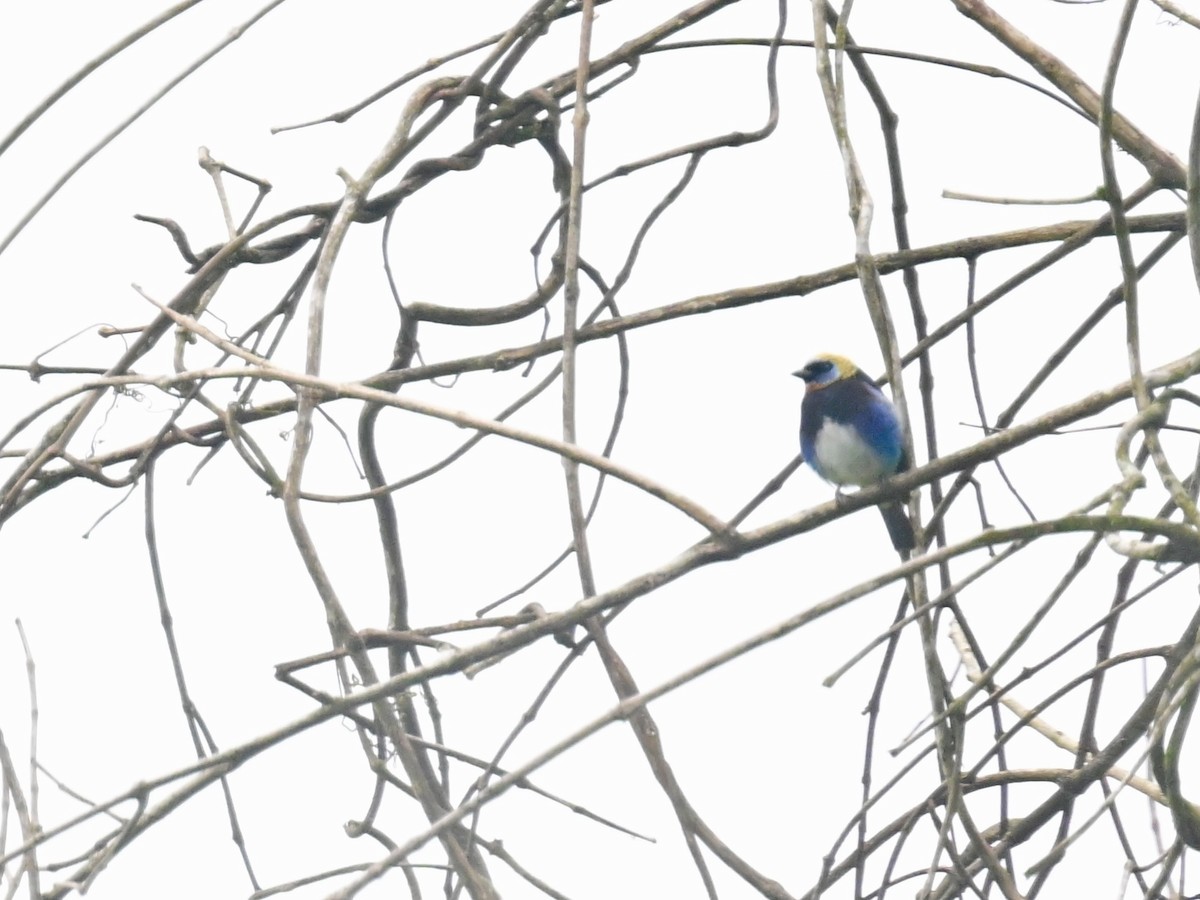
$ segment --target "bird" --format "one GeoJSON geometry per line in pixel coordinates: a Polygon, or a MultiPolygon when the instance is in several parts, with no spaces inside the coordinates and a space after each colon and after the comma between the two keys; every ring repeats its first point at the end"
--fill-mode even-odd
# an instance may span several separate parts
{"type": "MultiPolygon", "coordinates": [[[[804,460],[820,477],[836,486],[839,499],[842,486],[851,485],[860,487],[874,485],[911,467],[904,445],[902,429],[896,408],[877,386],[850,359],[832,354],[821,354],[792,374],[805,382],[806,388],[801,407],[800,442],[804,460]]],[[[911,523],[900,502],[879,504],[893,547],[905,554],[915,547],[915,539],[911,523]]]]}

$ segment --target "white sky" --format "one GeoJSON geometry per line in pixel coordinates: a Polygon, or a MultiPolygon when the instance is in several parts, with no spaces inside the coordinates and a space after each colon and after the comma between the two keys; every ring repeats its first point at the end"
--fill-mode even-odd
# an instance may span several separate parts
{"type": "MultiPolygon", "coordinates": [[[[132,219],[135,212],[177,219],[198,249],[222,240],[222,219],[196,148],[274,184],[264,214],[340,196],[339,166],[358,174],[390,134],[408,88],[350,122],[273,135],[268,131],[344,108],[420,62],[507,27],[524,6],[510,1],[413,4],[288,0],[92,160],[0,256],[0,296],[11,324],[0,332],[0,363],[20,364],[78,332],[43,363],[105,366],[120,350],[94,324],[138,325],[152,314],[131,283],[166,301],[188,278],[165,232],[132,219]]],[[[21,619],[38,663],[40,762],[71,787],[97,802],[190,762],[192,750],[170,672],[142,538],[142,490],[82,539],[120,495],[79,482],[39,499],[0,530],[0,729],[25,772],[29,704],[16,618],[21,619]]],[[[893,587],[706,676],[652,706],[670,758],[692,803],[734,849],[797,895],[811,886],[833,836],[858,805],[864,706],[879,662],[875,654],[829,690],[820,681],[887,626],[899,596],[893,587]]],[[[729,517],[795,453],[801,385],[788,375],[817,350],[849,354],[875,375],[883,368],[857,288],[848,285],[631,333],[632,400],[614,458],[729,517]]],[[[290,540],[281,508],[227,449],[184,487],[202,451],[166,456],[157,471],[159,550],[192,695],[224,748],[304,715],[312,704],[273,679],[273,665],[328,648],[324,615],[290,540]]],[[[828,268],[853,259],[844,183],[808,49],[781,55],[782,122],[766,144],[709,154],[690,189],[653,231],[620,305],[625,312],[828,268]]],[[[899,116],[914,245],[1102,214],[1103,208],[977,205],[940,199],[942,189],[1018,197],[1079,197],[1101,183],[1095,129],[1049,100],[1011,83],[900,60],[874,62],[899,116]]],[[[553,559],[570,534],[559,463],[552,455],[492,438],[449,471],[397,497],[416,625],[465,619],[553,559]]],[[[480,829],[570,898],[703,895],[672,815],[626,727],[612,726],[537,773],[537,784],[658,841],[636,842],[517,790],[489,808],[480,829]]],[[[893,564],[877,514],[867,510],[738,561],[711,567],[640,599],[613,627],[613,638],[643,689],[893,564]]],[[[405,299],[488,307],[523,297],[531,287],[529,247],[554,206],[544,160],[528,146],[494,152],[477,171],[445,177],[404,204],[391,235],[392,258],[405,299]]],[[[250,851],[263,886],[382,855],[379,845],[345,837],[341,824],[364,815],[373,785],[351,728],[332,722],[242,767],[231,780],[250,851]]],[[[98,72],[0,156],[0,240],[68,165],[175,73],[248,15],[251,4],[208,0],[98,72]]],[[[667,147],[764,122],[763,49],[723,49],[648,56],[638,77],[591,108],[588,178],[667,147]]],[[[1036,280],[980,321],[979,359],[993,416],[1121,275],[1108,242],[1036,280]]],[[[160,10],[160,2],[68,3],[7,5],[0,40],[0,134],[81,64],[160,10]]],[[[218,792],[208,791],[120,854],[89,891],[92,898],[249,896],[218,792]]],[[[1143,3],[1117,94],[1118,106],[1178,157],[1185,158],[1200,59],[1199,35],[1143,3]]],[[[377,225],[353,237],[334,277],[324,373],[357,379],[388,365],[396,314],[380,273],[377,225]]],[[[561,658],[562,648],[546,640],[469,682],[457,675],[437,684],[451,744],[490,757],[561,658]]],[[[693,522],[612,482],[591,532],[601,590],[659,566],[702,536],[693,522]]],[[[946,3],[859,0],[851,27],[859,43],[936,54],[1032,74],[946,3]]],[[[1110,432],[1040,441],[1005,458],[1008,472],[1044,518],[1075,508],[1117,479],[1110,432]]],[[[312,510],[310,525],[355,625],[382,628],[385,605],[373,513],[365,504],[312,510]]],[[[1082,537],[1036,547],[962,599],[993,650],[1001,649],[1063,574],[1082,537]]],[[[1012,2],[994,6],[1099,86],[1120,5],[1012,2]]],[[[679,161],[588,195],[583,255],[613,277],[642,218],[683,172],[679,161]]],[[[1146,363],[1154,366],[1196,349],[1196,291],[1182,246],[1143,283],[1146,363]]],[[[593,653],[582,659],[505,762],[517,764],[612,706],[612,691],[593,653]]],[[[1122,324],[1114,318],[1031,403],[1024,419],[1127,377],[1122,324]]],[[[1041,627],[1009,672],[1035,662],[1108,607],[1118,558],[1102,547],[1095,566],[1041,627]]],[[[917,726],[926,704],[916,638],[902,644],[879,733],[877,780],[899,767],[885,754],[917,726]]],[[[960,336],[934,356],[943,453],[979,439],[960,336]]],[[[422,383],[406,394],[490,417],[550,369],[544,359],[528,380],[517,371],[467,376],[451,391],[422,383]]],[[[615,348],[607,341],[583,349],[581,444],[599,450],[615,403],[615,348]]],[[[466,435],[400,414],[384,417],[392,479],[436,461],[466,435]]],[[[122,400],[76,439],[79,454],[135,442],[170,411],[167,399],[154,394],[122,400]]],[[[1187,574],[1124,623],[1122,648],[1169,642],[1196,598],[1187,574]]],[[[852,92],[849,118],[878,206],[873,249],[892,250],[886,178],[873,110],[852,92]]],[[[296,265],[231,278],[218,310],[235,334],[277,299],[296,265]]],[[[537,340],[541,318],[482,335],[429,327],[421,336],[427,362],[537,340]]],[[[594,46],[606,52],[683,4],[620,0],[600,8],[594,46]]],[[[304,487],[332,493],[364,489],[335,435],[323,431],[304,487]]],[[[746,0],[683,36],[770,36],[775,3],[746,0]]],[[[924,301],[935,325],[963,306],[965,266],[955,261],[921,270],[924,301]]],[[[803,470],[749,519],[752,528],[829,500],[830,488],[803,470]]],[[[0,406],[2,429],[70,383],[4,372],[0,406]]],[[[570,68],[576,55],[572,23],[516,70],[513,91],[570,68]]],[[[1117,896],[1122,857],[1110,852],[1074,874],[1079,892],[1117,896]]],[[[561,610],[580,598],[571,564],[524,598],[561,610]]],[[[1024,521],[992,469],[978,472],[994,525],[1024,521]]],[[[521,428],[558,435],[557,387],[514,420],[521,428]]],[[[1049,248],[982,260],[980,294],[1049,248]]],[[[1015,765],[1069,765],[1069,757],[1029,738],[1014,745],[1015,765]]],[[[1091,645],[1029,689],[1028,703],[1089,665],[1091,645]]],[[[41,819],[47,828],[81,809],[43,780],[41,819]]],[[[254,432],[279,466],[287,464],[289,419],[254,432]]],[[[886,281],[904,352],[914,334],[898,277],[886,281]]],[[[86,852],[100,828],[46,847],[44,862],[86,852]]],[[[409,809],[390,809],[380,826],[399,840],[419,824],[409,809]]],[[[1078,723],[1082,691],[1048,714],[1068,732],[1078,723]]],[[[721,897],[749,897],[747,887],[714,861],[721,897]]],[[[491,870],[506,898],[533,895],[495,861],[491,870]]],[[[452,152],[468,134],[465,119],[423,153],[452,152]]],[[[794,3],[787,36],[811,36],[809,6],[794,3]]],[[[950,516],[955,540],[979,529],[972,505],[950,516]]],[[[1118,154],[1126,191],[1145,180],[1139,165],[1118,154]]],[[[1132,669],[1112,675],[1135,702],[1140,683],[1132,669]]],[[[301,329],[279,359],[302,366],[301,329]]],[[[1195,440],[1172,443],[1186,472],[1195,440]]],[[[290,896],[325,897],[333,882],[290,896]]],[[[357,409],[341,407],[338,420],[352,428],[357,409]]],[[[395,881],[362,896],[394,896],[395,881]]],[[[1181,208],[1158,197],[1144,211],[1181,208]]]]}

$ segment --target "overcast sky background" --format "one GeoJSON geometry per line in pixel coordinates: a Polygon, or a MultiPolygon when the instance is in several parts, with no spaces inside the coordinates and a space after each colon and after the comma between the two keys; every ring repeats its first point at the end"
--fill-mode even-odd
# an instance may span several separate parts
{"type": "MultiPolygon", "coordinates": [[[[197,149],[273,183],[263,214],[341,196],[337,167],[359,174],[390,134],[409,87],[345,124],[269,133],[346,107],[421,62],[508,27],[524,6],[510,1],[422,4],[288,0],[115,140],[70,181],[0,257],[0,363],[21,364],[76,333],[43,363],[106,366],[121,350],[94,325],[135,326],[153,313],[130,283],[165,302],[188,278],[165,231],[132,219],[137,212],[177,219],[198,249],[221,241],[225,232],[209,179],[195,164],[197,149]]],[[[13,619],[21,618],[38,666],[40,760],[57,777],[95,801],[188,763],[193,754],[169,667],[143,543],[141,489],[83,538],[120,495],[78,482],[37,500],[0,531],[0,729],[23,767],[29,726],[24,661],[13,619]]],[[[864,706],[876,672],[874,656],[829,690],[820,681],[887,626],[900,594],[894,586],[700,679],[652,706],[677,776],[695,805],[732,847],[797,894],[813,883],[830,840],[857,807],[864,706]]],[[[631,333],[632,398],[615,459],[729,517],[795,454],[801,385],[789,375],[817,351],[846,353],[874,375],[884,370],[858,289],[848,285],[631,333]]],[[[288,535],[281,507],[227,450],[184,486],[203,452],[186,449],[166,456],[157,470],[159,538],[169,598],[192,693],[223,748],[302,716],[312,704],[273,679],[273,665],[328,648],[325,618],[288,535]]],[[[807,49],[781,54],[782,122],[767,143],[708,155],[689,190],[652,233],[621,303],[623,312],[815,271],[851,261],[854,247],[841,168],[807,49]]],[[[1033,198],[1084,196],[1101,182],[1094,126],[1016,84],[915,62],[873,62],[899,115],[914,246],[1103,213],[1103,206],[998,206],[940,199],[941,190],[1033,198]]],[[[446,473],[401,493],[402,532],[416,624],[456,621],[517,586],[557,555],[570,535],[560,465],[551,455],[493,438],[446,473]]],[[[516,790],[488,809],[480,830],[570,897],[702,895],[675,822],[626,726],[611,726],[537,774],[538,784],[658,841],[641,843],[516,790]]],[[[613,638],[643,689],[893,564],[879,517],[869,509],[739,561],[712,567],[642,598],[614,625],[613,638]]],[[[555,206],[544,159],[529,145],[491,153],[478,171],[447,176],[403,205],[390,244],[402,295],[451,305],[500,306],[532,289],[529,247],[555,206]]],[[[250,852],[264,886],[383,854],[378,845],[346,838],[341,823],[364,815],[372,784],[352,729],[333,721],[246,765],[231,778],[250,852]]],[[[95,73],[0,156],[0,237],[99,138],[251,12],[247,3],[207,0],[95,73]]],[[[686,141],[763,124],[765,49],[730,48],[651,55],[634,81],[592,106],[587,177],[686,141]]],[[[161,2],[64,3],[7,5],[0,40],[0,133],[5,132],[81,64],[161,10],[161,2]]],[[[1099,244],[1027,286],[981,323],[979,356],[991,414],[1003,408],[1049,351],[1121,278],[1112,244],[1099,244]]],[[[125,850],[89,892],[92,898],[248,896],[218,792],[209,791],[125,850]]],[[[1200,35],[1143,3],[1120,80],[1116,106],[1183,159],[1200,67],[1200,35]]],[[[324,372],[351,380],[387,367],[396,326],[372,226],[351,237],[333,283],[324,372]]],[[[469,682],[459,675],[437,684],[451,744],[489,757],[561,658],[562,648],[546,640],[469,682]]],[[[601,590],[660,565],[703,536],[693,521],[612,482],[591,532],[601,590]]],[[[859,0],[851,25],[858,43],[954,57],[1035,77],[947,3],[859,0]]],[[[1043,442],[1005,458],[1009,473],[1044,517],[1076,507],[1116,478],[1110,431],[1043,442]]],[[[373,513],[363,504],[313,510],[310,526],[356,627],[383,627],[383,585],[373,513]]],[[[1012,2],[993,5],[1099,88],[1120,5],[1012,2]]],[[[683,172],[681,160],[613,183],[585,201],[583,254],[612,277],[642,219],[683,172]]],[[[1076,544],[1036,547],[965,601],[997,648],[1054,584],[1076,544]]],[[[1196,288],[1181,248],[1143,283],[1148,366],[1195,350],[1196,288]]],[[[614,695],[594,655],[582,659],[507,760],[514,765],[611,707],[614,695]]],[[[1033,399],[1025,418],[1127,377],[1123,329],[1115,318],[1033,399]]],[[[550,369],[544,359],[527,380],[516,370],[403,389],[444,406],[492,416],[550,369]]],[[[1049,618],[1012,670],[1055,649],[1060,634],[1106,609],[1119,559],[1102,549],[1095,569],[1049,618]]],[[[935,357],[944,453],[979,438],[960,337],[935,357]]],[[[581,351],[581,444],[600,449],[615,398],[615,346],[606,341],[581,351]]],[[[435,461],[465,437],[454,427],[394,414],[383,428],[393,440],[392,479],[435,461]]],[[[125,397],[77,438],[79,453],[135,442],[171,411],[167,399],[125,397]]],[[[926,699],[916,639],[903,643],[879,740],[886,751],[918,725],[926,699]]],[[[872,249],[892,250],[885,169],[873,109],[853,90],[849,118],[878,206],[872,249]]],[[[421,348],[428,362],[539,339],[540,318],[477,335],[428,327],[421,348]]],[[[618,0],[599,9],[593,55],[604,53],[680,8],[663,0],[618,0]]],[[[1186,576],[1122,628],[1129,647],[1162,641],[1196,602],[1186,576]]],[[[285,276],[264,266],[226,288],[219,311],[234,334],[280,295],[285,276]]],[[[330,431],[321,433],[304,487],[333,494],[365,488],[330,431]]],[[[513,91],[573,66],[578,20],[568,20],[516,72],[513,91]]],[[[772,35],[775,2],[738,3],[682,37],[772,35]]],[[[966,267],[953,261],[921,270],[923,294],[935,324],[963,306],[966,267]]],[[[761,525],[830,499],[831,489],[802,469],[747,524],[761,525]]],[[[0,428],[67,385],[1,372],[0,428]]],[[[1122,858],[1084,853],[1076,889],[1115,897],[1122,858]]],[[[523,597],[560,610],[580,598],[572,564],[523,597]]],[[[990,469],[978,473],[993,524],[1019,524],[1022,512],[990,469]]],[[[981,261],[980,294],[1049,248],[1041,246],[981,261]]],[[[559,435],[557,386],[513,420],[522,428],[559,435]]],[[[52,826],[81,808],[43,782],[41,821],[52,826]]],[[[898,276],[886,280],[904,352],[913,334],[898,276]]],[[[256,431],[278,464],[286,464],[288,421],[256,431]]],[[[1015,765],[1070,758],[1032,740],[1014,746],[1015,765]]],[[[46,859],[86,851],[97,830],[48,846],[46,859]]],[[[792,3],[788,37],[811,38],[810,7],[792,3]]],[[[466,119],[421,153],[455,151],[468,135],[466,119]]],[[[491,870],[506,898],[532,895],[496,862],[491,870]]],[[[714,864],[722,898],[750,896],[745,885],[714,864]]],[[[949,519],[959,540],[979,527],[965,503],[949,519]]],[[[1048,714],[1069,731],[1079,718],[1076,696],[1048,714]]],[[[1136,161],[1117,155],[1127,192],[1146,178],[1136,161]]],[[[385,824],[400,839],[419,823],[406,808],[385,824]]],[[[279,357],[302,368],[302,328],[279,357]]],[[[1136,697],[1140,678],[1122,670],[1113,677],[1136,697]]],[[[1047,677],[1086,667],[1087,651],[1047,677]]],[[[332,882],[290,896],[325,897],[332,882]]],[[[1157,197],[1143,211],[1181,208],[1157,197]]],[[[394,881],[361,896],[393,896],[394,881]]],[[[900,764],[881,757],[877,779],[900,764]]]]}

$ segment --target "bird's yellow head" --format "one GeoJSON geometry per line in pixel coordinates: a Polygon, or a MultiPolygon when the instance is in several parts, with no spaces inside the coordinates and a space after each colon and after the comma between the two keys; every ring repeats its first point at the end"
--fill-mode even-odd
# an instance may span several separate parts
{"type": "Polygon", "coordinates": [[[822,354],[813,358],[800,369],[792,374],[806,382],[806,391],[814,391],[840,380],[852,377],[858,372],[858,368],[852,361],[845,357],[833,354],[822,354]]]}

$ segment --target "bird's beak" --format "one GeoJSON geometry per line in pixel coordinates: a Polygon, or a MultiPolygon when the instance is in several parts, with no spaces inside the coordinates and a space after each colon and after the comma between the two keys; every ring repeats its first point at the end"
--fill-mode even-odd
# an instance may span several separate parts
{"type": "Polygon", "coordinates": [[[807,380],[807,369],[802,369],[794,372],[791,374],[795,377],[800,378],[803,380],[807,380]]]}

